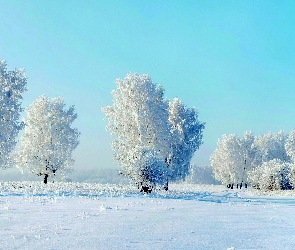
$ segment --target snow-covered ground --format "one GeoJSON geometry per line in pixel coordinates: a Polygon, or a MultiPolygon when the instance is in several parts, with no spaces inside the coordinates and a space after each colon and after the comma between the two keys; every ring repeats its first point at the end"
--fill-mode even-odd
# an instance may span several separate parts
{"type": "Polygon", "coordinates": [[[295,202],[294,191],[280,192],[270,195],[254,192],[250,190],[228,190],[221,186],[181,185],[171,185],[168,192],[159,191],[148,195],[139,194],[137,189],[130,186],[73,183],[53,184],[45,185],[39,182],[1,182],[0,187],[0,249],[154,249],[281,249],[295,249],[295,202]]]}

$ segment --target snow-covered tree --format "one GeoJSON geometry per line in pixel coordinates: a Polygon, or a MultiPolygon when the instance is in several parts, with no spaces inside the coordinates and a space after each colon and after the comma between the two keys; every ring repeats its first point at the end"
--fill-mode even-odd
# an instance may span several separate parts
{"type": "Polygon", "coordinates": [[[69,109],[65,109],[65,105],[63,99],[59,97],[54,98],[51,100],[47,97],[43,95],[32,103],[27,110],[27,115],[24,120],[25,124],[25,131],[21,138],[21,142],[16,161],[17,165],[20,169],[27,167],[30,173],[40,176],[44,176],[44,183],[47,183],[48,176],[55,177],[56,173],[63,174],[71,168],[74,162],[74,161],[71,157],[73,151],[79,143],[78,139],[80,134],[76,128],[71,128],[72,124],[77,117],[77,115],[73,106],[69,107],[69,109]]]}
{"type": "Polygon", "coordinates": [[[16,138],[20,130],[23,128],[23,124],[19,121],[20,113],[22,110],[20,101],[23,93],[26,89],[27,80],[24,74],[24,69],[9,71],[7,71],[6,62],[0,60],[0,167],[5,168],[10,167],[12,163],[10,156],[10,154],[15,147],[16,143],[16,138]]]}
{"type": "Polygon", "coordinates": [[[163,97],[163,88],[160,86],[156,87],[148,75],[128,74],[123,80],[119,79],[116,80],[117,89],[112,91],[114,102],[113,106],[104,107],[103,109],[109,122],[107,129],[116,137],[112,142],[112,146],[114,150],[114,159],[122,168],[122,174],[128,176],[138,184],[149,182],[155,184],[152,177],[145,170],[146,176],[142,172],[142,167],[139,163],[147,160],[143,159],[148,155],[148,159],[151,159],[151,155],[144,152],[153,151],[152,158],[160,158],[164,159],[168,154],[171,137],[168,128],[168,114],[167,110],[168,104],[163,97]]]}
{"type": "Polygon", "coordinates": [[[244,166],[242,172],[242,182],[243,182],[247,183],[248,177],[248,172],[254,168],[255,168],[256,150],[256,149],[253,145],[255,138],[251,131],[245,131],[241,140],[241,153],[244,157],[244,166]]]}
{"type": "Polygon", "coordinates": [[[169,117],[168,119],[171,126],[172,143],[170,147],[169,155],[166,161],[168,165],[169,169],[170,180],[175,181],[180,180],[184,180],[189,173],[190,165],[191,160],[195,152],[200,146],[202,142],[204,123],[201,123],[198,119],[198,114],[195,108],[187,108],[178,98],[174,98],[173,100],[169,102],[169,117]]]}
{"type": "Polygon", "coordinates": [[[292,168],[292,164],[278,159],[275,159],[262,163],[262,165],[248,172],[248,177],[251,183],[252,187],[258,189],[267,191],[268,190],[282,190],[291,189],[292,187],[290,179],[290,172],[292,168]]]}
{"type": "Polygon", "coordinates": [[[235,134],[223,135],[221,140],[218,139],[217,147],[213,153],[210,158],[211,164],[215,178],[225,184],[233,186],[235,184],[246,183],[247,177],[247,172],[253,168],[253,162],[255,158],[255,150],[252,146],[254,139],[254,137],[251,132],[245,132],[242,138],[240,138],[235,134]]]}
{"type": "Polygon", "coordinates": [[[283,131],[279,131],[278,133],[272,133],[270,132],[264,135],[262,135],[255,137],[254,144],[255,149],[256,147],[256,154],[255,165],[258,166],[262,165],[265,162],[267,162],[274,159],[278,159],[284,162],[290,162],[290,158],[287,153],[285,147],[286,142],[287,142],[288,135],[283,131]]]}
{"type": "Polygon", "coordinates": [[[291,158],[294,163],[295,161],[295,130],[292,130],[289,135],[286,141],[285,146],[286,154],[291,158]]]}
{"type": "Polygon", "coordinates": [[[210,159],[213,172],[215,178],[220,181],[224,184],[234,184],[238,182],[236,172],[237,174],[237,166],[243,164],[243,159],[241,156],[239,139],[236,134],[231,134],[229,135],[222,135],[222,139],[218,139],[217,147],[211,156],[210,159]]]}
{"type": "Polygon", "coordinates": [[[186,109],[183,104],[179,104],[182,109],[175,108],[174,114],[171,108],[177,104],[171,103],[169,113],[169,102],[163,98],[164,92],[162,86],[156,86],[148,75],[128,74],[123,80],[119,79],[116,80],[117,89],[112,91],[113,97],[113,106],[104,107],[103,109],[109,122],[107,128],[115,138],[112,142],[112,146],[114,150],[114,159],[122,168],[121,173],[129,177],[144,189],[150,189],[157,184],[163,185],[168,189],[168,181],[180,179],[186,174],[187,166],[194,151],[201,145],[203,125],[197,126],[197,112],[193,109],[186,109]],[[179,147],[183,147],[187,154],[187,158],[181,155],[179,147]],[[176,156],[183,157],[183,160],[176,159],[176,156]],[[177,127],[172,129],[173,124],[177,127]],[[175,115],[175,118],[168,116],[175,115]],[[178,139],[173,136],[180,136],[178,139]],[[196,133],[195,135],[188,133],[196,133]]]}
{"type": "Polygon", "coordinates": [[[290,184],[292,187],[292,189],[295,189],[295,165],[293,161],[291,164],[290,162],[290,170],[288,176],[287,176],[290,182],[290,184]]]}
{"type": "Polygon", "coordinates": [[[280,131],[277,133],[270,133],[256,137],[253,143],[253,148],[255,148],[256,152],[254,163],[255,168],[249,174],[249,180],[254,188],[265,190],[288,189],[292,188],[292,183],[291,179],[293,178],[292,171],[294,162],[293,158],[294,150],[294,139],[295,133],[293,132],[288,136],[284,131],[280,131]]]}
{"type": "Polygon", "coordinates": [[[215,178],[223,183],[234,184],[249,181],[254,188],[273,190],[280,187],[283,189],[289,189],[291,185],[289,179],[293,179],[292,163],[291,159],[293,159],[295,146],[294,144],[295,132],[291,132],[290,136],[284,133],[284,131],[280,131],[277,133],[270,133],[255,137],[249,132],[245,132],[241,139],[235,135],[223,136],[222,140],[219,140],[217,148],[210,158],[215,178]]]}
{"type": "Polygon", "coordinates": [[[292,130],[289,135],[286,142],[285,147],[286,152],[287,154],[291,159],[292,165],[291,163],[290,172],[288,176],[288,177],[293,188],[295,188],[295,130],[292,130]]]}

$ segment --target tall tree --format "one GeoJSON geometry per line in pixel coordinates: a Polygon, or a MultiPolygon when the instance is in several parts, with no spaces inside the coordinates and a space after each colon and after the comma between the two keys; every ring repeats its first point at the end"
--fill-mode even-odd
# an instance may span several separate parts
{"type": "Polygon", "coordinates": [[[15,147],[16,143],[16,139],[19,132],[23,127],[23,123],[19,121],[20,113],[22,111],[21,104],[22,95],[26,88],[27,80],[24,74],[24,69],[9,71],[7,70],[5,61],[0,61],[0,167],[5,168],[12,166],[12,161],[10,157],[10,154],[15,147]]]}
{"type": "Polygon", "coordinates": [[[56,173],[63,174],[71,168],[74,162],[74,161],[71,157],[73,151],[79,144],[78,138],[80,134],[76,128],[71,128],[72,124],[77,117],[77,115],[73,106],[69,107],[69,109],[65,109],[65,105],[63,99],[59,97],[54,98],[51,100],[47,97],[43,95],[32,103],[27,110],[27,115],[24,121],[25,123],[25,131],[21,138],[21,142],[17,158],[17,164],[20,169],[27,167],[30,172],[36,175],[44,176],[44,183],[47,183],[48,176],[55,177],[56,173]]]}
{"type": "MultiPolygon", "coordinates": [[[[113,106],[104,107],[103,109],[109,122],[107,128],[115,138],[112,142],[112,146],[114,150],[114,159],[122,168],[122,174],[129,177],[145,190],[151,190],[152,186],[157,184],[164,185],[167,190],[169,181],[179,179],[186,174],[185,169],[188,171],[187,165],[191,158],[193,149],[198,148],[202,141],[202,133],[203,125],[197,127],[197,112],[180,105],[183,109],[183,114],[175,106],[175,112],[169,112],[169,102],[163,98],[164,91],[161,85],[156,86],[148,75],[128,74],[123,80],[119,79],[116,80],[117,89],[112,92],[113,96],[113,106]],[[186,151],[188,160],[183,157],[184,163],[177,157],[181,157],[180,146],[186,151]],[[169,119],[169,115],[173,113],[177,117],[169,119]],[[198,134],[196,135],[188,135],[189,132],[198,134]],[[173,124],[178,128],[172,129],[173,124]],[[179,167],[184,169],[178,171],[179,167]],[[178,135],[180,138],[173,138],[178,135]]],[[[172,111],[172,106],[177,104],[170,105],[172,111]]]]}
{"type": "MultiPolygon", "coordinates": [[[[163,161],[167,155],[169,150],[169,144],[171,137],[168,127],[168,114],[167,110],[168,104],[163,97],[164,92],[162,86],[156,86],[148,75],[128,74],[123,80],[119,79],[116,80],[117,89],[112,92],[114,105],[102,108],[109,122],[107,128],[115,138],[112,142],[112,146],[114,150],[114,160],[122,167],[121,174],[128,176],[138,184],[144,186],[155,184],[156,178],[152,177],[155,171],[145,165],[143,172],[142,162],[154,161],[159,162],[163,161]]],[[[162,178],[157,178],[157,182],[164,183],[166,178],[163,174],[162,178]]]]}

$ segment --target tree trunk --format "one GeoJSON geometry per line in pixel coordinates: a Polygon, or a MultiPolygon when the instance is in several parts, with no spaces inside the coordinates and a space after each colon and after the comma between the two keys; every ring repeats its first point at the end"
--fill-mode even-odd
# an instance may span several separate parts
{"type": "Polygon", "coordinates": [[[167,191],[168,191],[168,181],[167,181],[164,186],[164,190],[167,191]]]}
{"type": "Polygon", "coordinates": [[[54,170],[52,171],[54,176],[53,177],[53,184],[55,181],[55,174],[56,170],[54,170]]]}
{"type": "Polygon", "coordinates": [[[47,184],[48,176],[48,174],[45,174],[44,177],[44,184],[47,184]]]}
{"type": "Polygon", "coordinates": [[[140,192],[149,193],[153,192],[152,191],[152,187],[148,186],[141,186],[141,188],[140,192]]]}

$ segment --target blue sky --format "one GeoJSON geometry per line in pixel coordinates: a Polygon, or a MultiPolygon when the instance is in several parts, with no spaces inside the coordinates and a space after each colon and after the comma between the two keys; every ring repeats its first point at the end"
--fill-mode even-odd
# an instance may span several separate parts
{"type": "Polygon", "coordinates": [[[111,92],[115,87],[114,81],[118,77],[123,78],[128,72],[149,73],[155,83],[163,84],[166,98],[178,97],[189,107],[196,106],[201,121],[206,122],[204,133],[204,143],[193,159],[194,164],[207,164],[219,138],[224,134],[235,133],[241,135],[243,131],[250,130],[256,135],[270,131],[276,132],[282,129],[288,132],[295,128],[295,27],[295,1],[88,1],[24,1],[0,0],[0,58],[7,61],[9,69],[25,67],[28,80],[28,91],[24,94],[23,106],[27,106],[40,95],[45,94],[50,97],[59,96],[64,97],[66,105],[75,105],[79,117],[74,125],[81,131],[81,142],[74,155],[77,169],[116,167],[112,162],[111,137],[105,130],[106,122],[100,107],[113,104],[111,92]]]}

